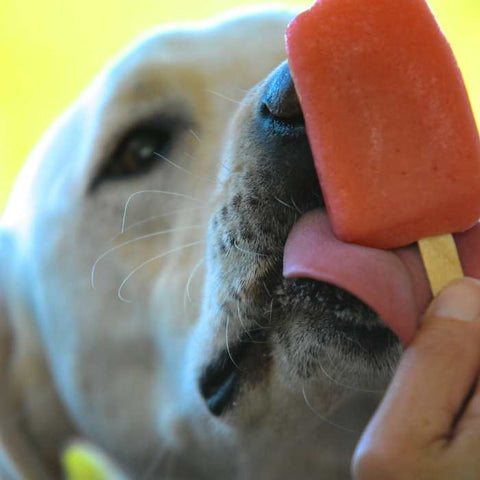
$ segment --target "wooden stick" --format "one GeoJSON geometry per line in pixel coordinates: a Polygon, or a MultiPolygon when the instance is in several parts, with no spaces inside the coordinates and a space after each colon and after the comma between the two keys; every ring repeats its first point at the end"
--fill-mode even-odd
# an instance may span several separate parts
{"type": "Polygon", "coordinates": [[[454,239],[451,234],[446,234],[437,236],[424,238],[418,241],[419,246],[424,265],[430,284],[433,295],[436,296],[444,286],[456,279],[464,276],[454,239]]]}

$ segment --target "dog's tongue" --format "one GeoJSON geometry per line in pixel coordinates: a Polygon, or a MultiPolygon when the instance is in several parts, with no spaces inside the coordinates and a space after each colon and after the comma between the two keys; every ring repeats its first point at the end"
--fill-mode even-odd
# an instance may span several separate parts
{"type": "MultiPolygon", "coordinates": [[[[288,278],[309,278],[330,283],[347,290],[375,310],[383,320],[398,336],[404,345],[408,345],[416,331],[419,317],[423,314],[431,299],[430,289],[418,250],[415,245],[393,250],[380,250],[340,241],[333,234],[327,215],[322,210],[314,210],[304,215],[292,229],[286,243],[284,257],[284,276],[288,278]]],[[[480,223],[473,228],[455,237],[465,275],[480,278],[480,223]]]]}

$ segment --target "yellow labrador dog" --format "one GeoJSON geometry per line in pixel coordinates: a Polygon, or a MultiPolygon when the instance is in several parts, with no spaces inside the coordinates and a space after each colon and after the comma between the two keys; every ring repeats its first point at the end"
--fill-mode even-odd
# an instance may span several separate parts
{"type": "MultiPolygon", "coordinates": [[[[370,265],[389,264],[389,257],[363,259],[339,248],[329,234],[322,196],[308,146],[302,115],[285,59],[284,32],[293,12],[272,9],[232,15],[206,24],[159,30],[145,37],[107,67],[77,102],[56,122],[35,149],[18,179],[0,227],[0,477],[11,479],[60,479],[59,457],[68,442],[80,437],[96,444],[132,479],[273,479],[348,478],[350,456],[361,431],[389,379],[402,349],[396,335],[382,323],[377,313],[408,306],[408,294],[399,305],[381,293],[391,277],[405,283],[392,268],[374,278],[370,265]],[[356,285],[343,285],[355,277],[356,285]]],[[[423,280],[416,282],[416,302],[421,306],[427,302],[423,280]]]]}

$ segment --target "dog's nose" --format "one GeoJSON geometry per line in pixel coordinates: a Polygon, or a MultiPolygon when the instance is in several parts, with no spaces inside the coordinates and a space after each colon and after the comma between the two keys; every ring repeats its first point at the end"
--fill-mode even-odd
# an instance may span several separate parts
{"type": "Polygon", "coordinates": [[[303,123],[303,116],[287,60],[273,71],[267,81],[267,85],[262,100],[262,104],[264,112],[282,121],[290,123],[303,123]]]}
{"type": "Polygon", "coordinates": [[[302,205],[297,210],[305,211],[319,205],[319,197],[321,200],[321,192],[307,136],[304,119],[288,64],[285,60],[252,92],[255,103],[247,104],[253,108],[252,125],[248,122],[242,125],[245,129],[240,145],[254,152],[255,171],[257,180],[270,195],[280,198],[295,198],[295,202],[302,205]]]}

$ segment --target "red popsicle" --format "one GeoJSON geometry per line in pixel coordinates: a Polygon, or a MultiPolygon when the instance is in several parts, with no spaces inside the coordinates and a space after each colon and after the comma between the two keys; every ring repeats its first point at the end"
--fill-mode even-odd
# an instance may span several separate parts
{"type": "Polygon", "coordinates": [[[307,131],[331,223],[336,236],[345,241],[383,249],[399,247],[426,237],[467,230],[480,219],[480,145],[478,133],[464,84],[451,49],[424,0],[318,0],[311,9],[299,15],[289,26],[287,33],[287,50],[291,71],[305,118],[307,131]]]}

